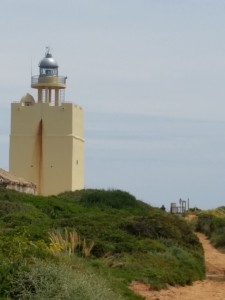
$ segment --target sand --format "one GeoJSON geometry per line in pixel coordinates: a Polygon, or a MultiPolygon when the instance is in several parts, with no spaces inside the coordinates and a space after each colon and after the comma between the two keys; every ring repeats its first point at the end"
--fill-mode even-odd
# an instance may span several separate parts
{"type": "Polygon", "coordinates": [[[203,234],[197,233],[197,237],[198,236],[203,246],[205,254],[206,270],[206,275],[207,279],[203,281],[198,281],[194,282],[191,286],[187,286],[183,287],[177,286],[174,287],[170,286],[166,289],[159,291],[151,290],[151,286],[135,281],[131,283],[130,288],[136,293],[142,296],[147,300],[212,300],[225,300],[225,254],[220,252],[212,246],[208,240],[203,234]]]}

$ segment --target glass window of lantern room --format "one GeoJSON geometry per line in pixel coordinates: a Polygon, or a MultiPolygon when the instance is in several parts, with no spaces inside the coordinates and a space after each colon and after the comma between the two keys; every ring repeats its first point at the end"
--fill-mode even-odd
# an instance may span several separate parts
{"type": "Polygon", "coordinates": [[[53,76],[57,76],[58,73],[57,68],[53,68],[55,69],[52,69],[52,74],[53,76]]]}
{"type": "Polygon", "coordinates": [[[52,76],[57,76],[58,72],[58,70],[56,69],[50,69],[42,68],[40,69],[40,73],[41,75],[52,76]]]}

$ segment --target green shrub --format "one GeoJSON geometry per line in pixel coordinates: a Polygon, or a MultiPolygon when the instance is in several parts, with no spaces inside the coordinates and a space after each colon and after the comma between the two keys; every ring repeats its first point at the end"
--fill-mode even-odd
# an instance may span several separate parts
{"type": "Polygon", "coordinates": [[[224,248],[225,248],[225,216],[224,207],[221,207],[218,209],[210,211],[202,212],[198,215],[198,221],[196,230],[205,234],[209,237],[212,243],[215,247],[224,248]]]}
{"type": "Polygon", "coordinates": [[[152,212],[151,216],[135,216],[128,221],[121,224],[121,228],[128,233],[137,237],[148,238],[155,240],[166,241],[170,241],[171,244],[177,243],[186,247],[197,248],[197,249],[201,248],[200,244],[196,236],[192,232],[190,228],[185,221],[180,219],[175,216],[173,216],[155,211],[157,212],[152,212]]]}
{"type": "Polygon", "coordinates": [[[0,217],[2,217],[8,214],[12,213],[17,212],[23,209],[23,205],[20,204],[22,203],[16,203],[8,201],[0,201],[0,217]]]}
{"type": "Polygon", "coordinates": [[[221,228],[219,228],[213,232],[212,231],[211,237],[211,241],[214,246],[220,248],[225,248],[225,227],[221,228]]]}
{"type": "Polygon", "coordinates": [[[182,249],[178,246],[174,246],[169,248],[164,252],[155,254],[151,258],[151,267],[146,269],[143,274],[145,282],[150,283],[152,287],[158,289],[166,286],[166,284],[174,285],[177,284],[183,285],[192,283],[192,280],[203,279],[205,275],[205,270],[202,263],[201,259],[196,258],[186,250],[182,249]]]}
{"type": "Polygon", "coordinates": [[[82,194],[80,199],[81,203],[82,203],[86,205],[91,205],[104,206],[117,209],[126,208],[130,207],[133,208],[139,208],[140,206],[134,196],[131,195],[127,192],[116,190],[109,191],[101,190],[95,191],[97,190],[88,190],[87,192],[82,194]]]}
{"type": "Polygon", "coordinates": [[[52,299],[73,300],[110,300],[121,299],[123,298],[111,290],[104,279],[97,276],[95,274],[72,269],[63,263],[58,265],[44,261],[36,260],[34,264],[30,265],[28,269],[19,270],[11,283],[12,287],[9,295],[12,299],[29,300],[47,300],[52,299]]]}
{"type": "MultiPolygon", "coordinates": [[[[126,287],[134,279],[151,282],[159,287],[168,283],[174,284],[178,283],[183,284],[202,277],[204,267],[202,247],[190,228],[182,219],[163,212],[137,200],[128,193],[120,191],[110,191],[88,190],[64,193],[58,196],[45,197],[28,195],[0,189],[0,256],[2,260],[0,264],[0,299],[4,299],[9,292],[15,297],[23,299],[40,299],[44,297],[46,288],[42,285],[41,278],[45,278],[52,285],[51,281],[62,266],[62,275],[65,270],[70,274],[67,282],[73,282],[75,274],[89,278],[99,278],[97,274],[102,274],[110,280],[113,290],[117,291],[127,299],[140,299],[126,287]],[[84,241],[95,241],[94,247],[91,252],[91,256],[85,259],[86,263],[93,266],[95,275],[91,275],[83,270],[79,272],[72,272],[68,265],[64,266],[65,261],[72,265],[72,260],[79,257],[72,255],[67,255],[72,247],[65,247],[63,255],[53,256],[49,249],[49,240],[48,233],[57,231],[64,232],[66,226],[70,233],[75,227],[84,241]],[[48,267],[52,277],[48,278],[46,268],[48,267]],[[40,266],[42,277],[38,275],[38,266],[40,266]],[[36,274],[36,287],[33,283],[34,274],[36,274]],[[58,265],[54,265],[57,261],[62,262],[58,265]],[[22,286],[23,297],[21,293],[20,285],[22,286]],[[12,287],[9,283],[14,282],[12,287]]],[[[66,290],[65,280],[58,273],[55,281],[58,286],[62,279],[62,285],[66,290]]],[[[66,238],[66,232],[62,240],[63,244],[72,242],[66,238]]],[[[213,222],[211,228],[219,226],[219,223],[213,222]]],[[[52,286],[53,291],[58,293],[57,286],[52,286]]],[[[57,299],[66,299],[67,295],[65,290],[65,297],[57,299]]],[[[83,300],[87,296],[83,293],[83,300]]],[[[114,299],[120,298],[116,295],[114,299]]]]}
{"type": "Polygon", "coordinates": [[[10,289],[10,284],[12,280],[14,270],[18,268],[17,267],[16,264],[12,263],[8,258],[1,254],[0,255],[0,299],[5,299],[3,298],[7,295],[6,294],[10,289]]]}

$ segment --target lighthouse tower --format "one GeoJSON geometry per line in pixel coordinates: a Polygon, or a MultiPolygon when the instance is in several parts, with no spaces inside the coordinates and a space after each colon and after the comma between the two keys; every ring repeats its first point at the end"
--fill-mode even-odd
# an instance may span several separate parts
{"type": "Polygon", "coordinates": [[[67,191],[79,190],[84,188],[84,143],[83,120],[83,109],[77,105],[64,101],[64,94],[66,86],[66,77],[58,75],[58,65],[50,52],[48,47],[45,56],[39,63],[39,75],[31,77],[31,87],[37,90],[37,101],[29,93],[22,97],[19,103],[11,103],[11,124],[10,147],[10,172],[27,180],[37,185],[37,193],[41,195],[55,195],[62,192],[67,191]]]}

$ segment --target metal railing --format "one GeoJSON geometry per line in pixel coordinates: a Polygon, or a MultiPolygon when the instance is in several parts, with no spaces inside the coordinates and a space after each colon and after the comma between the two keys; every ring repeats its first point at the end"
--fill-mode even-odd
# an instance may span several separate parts
{"type": "Polygon", "coordinates": [[[67,77],[63,76],[42,76],[36,75],[31,77],[31,84],[36,84],[46,82],[51,82],[51,81],[55,83],[62,84],[66,84],[66,81],[67,77]]]}

